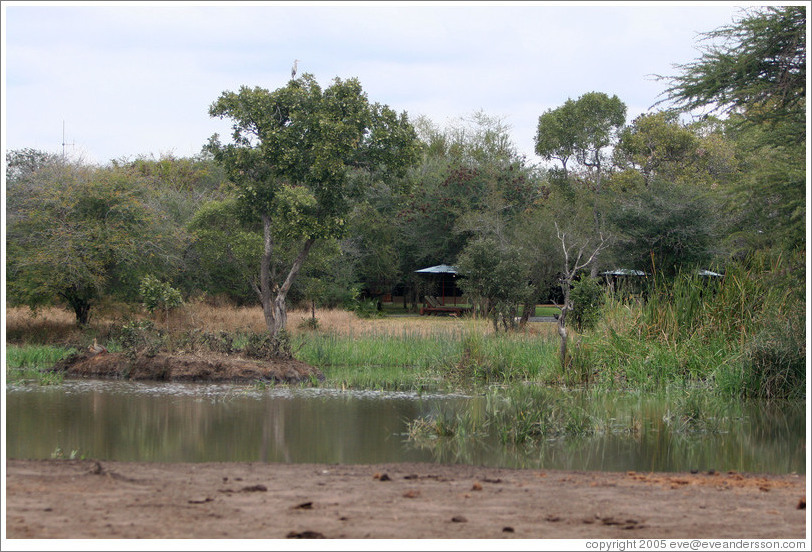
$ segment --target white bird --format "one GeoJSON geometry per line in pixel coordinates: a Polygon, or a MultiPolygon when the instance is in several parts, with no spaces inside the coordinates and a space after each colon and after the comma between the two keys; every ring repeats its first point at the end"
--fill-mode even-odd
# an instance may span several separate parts
{"type": "Polygon", "coordinates": [[[294,80],[297,72],[298,62],[301,60],[295,59],[291,70],[291,79],[294,80]]]}

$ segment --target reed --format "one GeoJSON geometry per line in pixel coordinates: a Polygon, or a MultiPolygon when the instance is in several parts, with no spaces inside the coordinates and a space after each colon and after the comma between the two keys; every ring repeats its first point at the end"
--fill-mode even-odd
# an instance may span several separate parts
{"type": "Polygon", "coordinates": [[[802,253],[792,259],[764,254],[730,265],[722,281],[713,281],[690,275],[678,275],[674,281],[667,284],[660,282],[649,290],[647,301],[608,297],[596,328],[576,340],[572,349],[574,371],[582,381],[610,386],[655,389],[676,382],[704,382],[727,394],[743,397],[796,400],[805,398],[805,311],[802,273],[798,274],[802,253]]]}
{"type": "Polygon", "coordinates": [[[6,381],[10,383],[33,380],[42,385],[57,385],[62,383],[65,374],[54,372],[48,369],[58,361],[75,352],[75,349],[66,347],[35,345],[7,345],[6,350],[6,381]]]}
{"type": "Polygon", "coordinates": [[[428,387],[449,384],[466,386],[490,383],[557,378],[556,347],[553,341],[520,334],[506,336],[483,334],[479,325],[437,329],[434,333],[403,331],[398,335],[386,332],[356,336],[322,332],[296,337],[294,347],[298,359],[320,368],[325,374],[329,383],[337,381],[350,387],[363,386],[366,381],[377,381],[385,387],[411,387],[424,389],[428,387]]]}

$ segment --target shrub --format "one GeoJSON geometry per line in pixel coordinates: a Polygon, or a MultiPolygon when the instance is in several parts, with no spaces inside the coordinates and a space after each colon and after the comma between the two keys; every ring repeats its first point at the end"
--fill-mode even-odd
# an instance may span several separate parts
{"type": "Polygon", "coordinates": [[[151,315],[155,310],[160,309],[168,311],[183,304],[182,296],[180,292],[172,287],[168,284],[151,275],[147,275],[140,282],[139,290],[144,306],[151,315]]]}
{"type": "Polygon", "coordinates": [[[762,329],[745,348],[743,360],[743,377],[741,395],[771,399],[805,399],[806,364],[804,323],[801,316],[785,319],[769,318],[762,329]]]}
{"type": "Polygon", "coordinates": [[[263,360],[269,360],[282,358],[289,359],[293,357],[291,342],[289,333],[283,329],[274,336],[267,334],[249,333],[246,344],[243,350],[243,354],[248,357],[263,360]]]}
{"type": "Polygon", "coordinates": [[[573,309],[570,314],[572,320],[579,331],[590,330],[594,328],[600,316],[600,312],[605,300],[605,293],[597,279],[589,277],[584,277],[574,283],[570,295],[573,305],[573,309]]]}
{"type": "Polygon", "coordinates": [[[133,359],[141,355],[150,357],[155,355],[166,347],[166,337],[165,333],[157,329],[152,321],[148,320],[132,320],[124,323],[121,327],[113,332],[115,338],[119,343],[124,353],[128,358],[133,359]]]}

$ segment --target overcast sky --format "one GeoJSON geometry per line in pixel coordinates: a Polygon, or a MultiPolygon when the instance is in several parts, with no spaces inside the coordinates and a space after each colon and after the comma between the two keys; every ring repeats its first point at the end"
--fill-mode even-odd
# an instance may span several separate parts
{"type": "Polygon", "coordinates": [[[325,87],[333,77],[358,77],[372,102],[381,102],[415,117],[423,114],[441,126],[479,110],[509,123],[517,149],[534,162],[533,141],[539,114],[591,90],[617,95],[628,107],[628,120],[650,109],[665,86],[651,75],[675,73],[674,65],[698,58],[697,35],[731,23],[746,3],[533,3],[449,4],[396,2],[372,3],[229,3],[225,5],[159,2],[86,4],[3,2],[3,143],[6,149],[34,148],[61,153],[64,121],[67,152],[101,164],[114,159],[169,153],[179,156],[196,155],[212,133],[229,134],[228,123],[208,116],[208,107],[223,91],[246,85],[274,89],[287,84],[293,60],[299,58],[299,73],[310,72],[325,87]]]}

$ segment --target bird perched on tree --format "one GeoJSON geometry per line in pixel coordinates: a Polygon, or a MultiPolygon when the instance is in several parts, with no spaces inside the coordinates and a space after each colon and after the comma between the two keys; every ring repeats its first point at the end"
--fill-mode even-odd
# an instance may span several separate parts
{"type": "Polygon", "coordinates": [[[297,73],[298,63],[301,60],[295,59],[291,70],[291,80],[295,79],[296,73],[297,73]]]}

